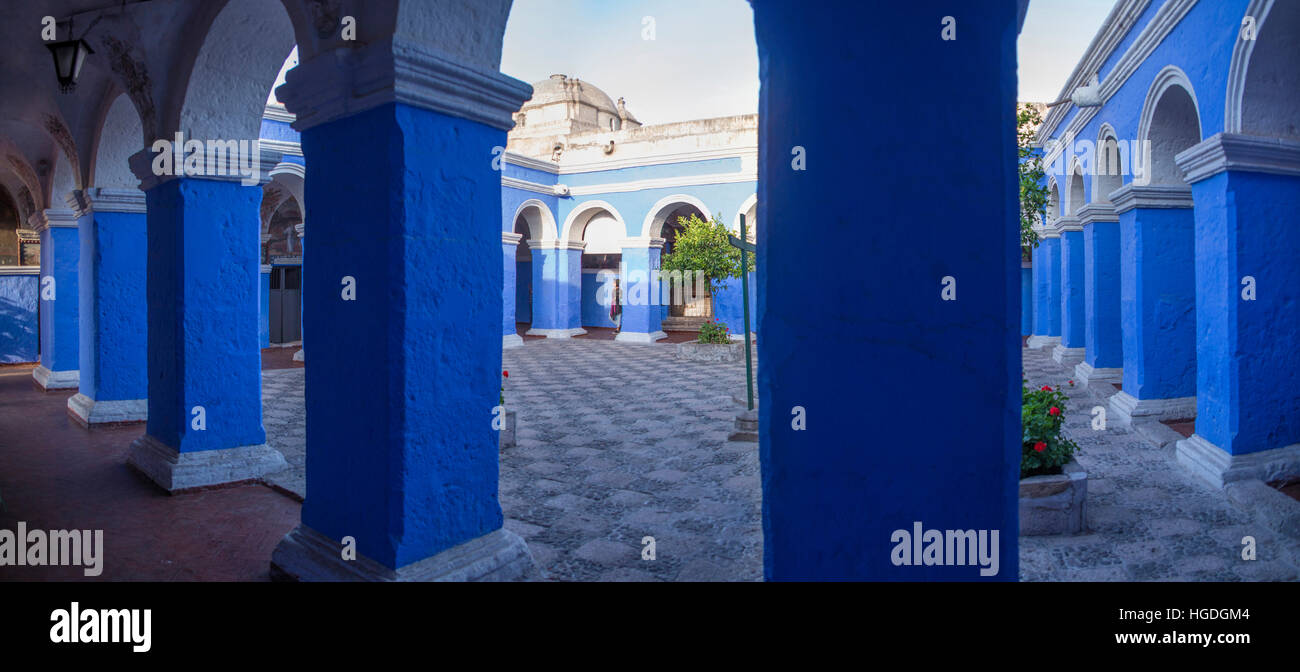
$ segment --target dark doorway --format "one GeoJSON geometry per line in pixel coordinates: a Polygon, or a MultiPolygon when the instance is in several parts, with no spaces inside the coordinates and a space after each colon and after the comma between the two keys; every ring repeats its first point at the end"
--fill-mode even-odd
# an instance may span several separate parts
{"type": "Polygon", "coordinates": [[[271,343],[286,343],[301,340],[301,266],[281,266],[273,268],[270,275],[269,322],[271,343]]]}

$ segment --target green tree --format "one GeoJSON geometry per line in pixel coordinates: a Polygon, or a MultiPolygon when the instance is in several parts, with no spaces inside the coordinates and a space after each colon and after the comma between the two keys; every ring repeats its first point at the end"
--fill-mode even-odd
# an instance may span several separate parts
{"type": "MultiPolygon", "coordinates": [[[[678,217],[678,224],[683,227],[678,233],[671,253],[664,256],[661,262],[661,269],[667,271],[702,271],[709,282],[709,290],[711,299],[726,279],[741,277],[741,250],[730,245],[728,236],[731,232],[716,215],[710,220],[704,220],[694,213],[689,217],[678,217]]],[[[755,269],[754,255],[750,254],[747,272],[755,269]]]]}
{"type": "Polygon", "coordinates": [[[1048,191],[1045,184],[1045,171],[1043,167],[1041,154],[1036,151],[1032,144],[1038,128],[1043,120],[1037,109],[1031,105],[1021,105],[1017,117],[1017,132],[1019,163],[1019,187],[1021,238],[1022,252],[1025,258],[1029,257],[1030,249],[1038,245],[1039,239],[1033,227],[1044,222],[1048,198],[1048,191]]]}

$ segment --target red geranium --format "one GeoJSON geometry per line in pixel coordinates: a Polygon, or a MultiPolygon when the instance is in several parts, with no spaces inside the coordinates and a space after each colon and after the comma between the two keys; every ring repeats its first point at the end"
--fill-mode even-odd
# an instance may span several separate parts
{"type": "Polygon", "coordinates": [[[1055,416],[1059,415],[1061,411],[1059,407],[1052,406],[1049,410],[1049,415],[1055,416]]]}
{"type": "Polygon", "coordinates": [[[1042,391],[1051,392],[1052,390],[1051,386],[1046,386],[1046,385],[1041,388],[1042,391]]]}
{"type": "Polygon", "coordinates": [[[1037,441],[1034,446],[1034,450],[1038,452],[1042,452],[1046,449],[1047,445],[1044,441],[1037,441]]]}
{"type": "Polygon", "coordinates": [[[508,377],[508,371],[503,371],[503,377],[508,377]]]}

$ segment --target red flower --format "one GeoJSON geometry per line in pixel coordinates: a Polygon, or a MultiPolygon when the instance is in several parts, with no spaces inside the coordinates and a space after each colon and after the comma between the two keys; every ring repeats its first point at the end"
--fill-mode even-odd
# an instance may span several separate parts
{"type": "Polygon", "coordinates": [[[1042,452],[1046,449],[1047,445],[1044,441],[1035,442],[1034,449],[1037,452],[1042,452]]]}
{"type": "Polygon", "coordinates": [[[1073,385],[1074,385],[1074,381],[1069,379],[1068,384],[1073,385]]]}
{"type": "Polygon", "coordinates": [[[1061,411],[1060,411],[1059,407],[1052,406],[1049,410],[1049,415],[1054,416],[1059,415],[1061,411]]]}
{"type": "Polygon", "coordinates": [[[1041,389],[1041,391],[1046,391],[1048,392],[1052,391],[1052,387],[1044,385],[1041,389]]]}
{"type": "Polygon", "coordinates": [[[503,371],[503,377],[508,377],[508,371],[503,371]]]}

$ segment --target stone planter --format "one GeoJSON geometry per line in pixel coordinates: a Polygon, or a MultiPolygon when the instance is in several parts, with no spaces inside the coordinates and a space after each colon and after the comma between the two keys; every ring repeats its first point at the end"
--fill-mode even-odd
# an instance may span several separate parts
{"type": "Polygon", "coordinates": [[[745,346],[743,342],[730,344],[705,344],[694,342],[676,344],[676,356],[681,359],[696,361],[715,362],[744,361],[745,346]]]}
{"type": "Polygon", "coordinates": [[[505,416],[504,427],[500,430],[499,445],[500,449],[510,448],[516,446],[516,427],[517,415],[515,411],[511,410],[507,410],[505,416]]]}
{"type": "Polygon", "coordinates": [[[1062,474],[1029,477],[1019,481],[1019,502],[1020,536],[1033,536],[1083,533],[1086,528],[1087,473],[1074,460],[1064,465],[1062,474]]]}

